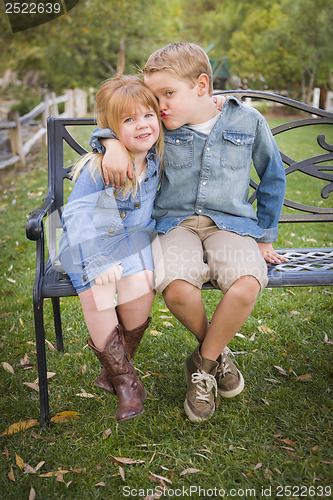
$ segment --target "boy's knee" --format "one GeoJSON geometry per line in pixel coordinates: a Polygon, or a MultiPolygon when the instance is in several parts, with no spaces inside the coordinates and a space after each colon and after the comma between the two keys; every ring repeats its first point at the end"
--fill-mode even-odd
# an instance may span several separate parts
{"type": "Polygon", "coordinates": [[[228,293],[232,294],[239,302],[245,305],[249,305],[253,304],[256,300],[260,290],[260,285],[258,281],[255,277],[251,276],[244,276],[240,278],[229,288],[228,293]]]}
{"type": "Polygon", "coordinates": [[[190,295],[196,290],[197,290],[195,286],[183,280],[175,280],[169,284],[163,292],[163,297],[166,303],[186,304],[188,300],[190,295]]]}

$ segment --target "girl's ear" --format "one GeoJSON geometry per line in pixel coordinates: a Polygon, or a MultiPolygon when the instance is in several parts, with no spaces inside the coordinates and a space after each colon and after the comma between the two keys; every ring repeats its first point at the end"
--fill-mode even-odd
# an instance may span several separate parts
{"type": "Polygon", "coordinates": [[[196,86],[198,91],[198,95],[201,96],[206,94],[209,90],[209,78],[207,74],[205,73],[201,73],[203,74],[200,74],[196,81],[196,86]]]}

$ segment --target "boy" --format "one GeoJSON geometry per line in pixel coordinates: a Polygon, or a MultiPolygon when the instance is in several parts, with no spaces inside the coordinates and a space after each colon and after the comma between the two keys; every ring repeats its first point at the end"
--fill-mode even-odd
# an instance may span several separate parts
{"type": "MultiPolygon", "coordinates": [[[[254,109],[245,106],[233,97],[229,98],[220,114],[212,100],[212,72],[208,57],[200,47],[191,43],[177,43],[168,45],[152,54],[143,69],[144,81],[157,97],[165,130],[165,141],[163,163],[164,173],[153,211],[158,235],[153,244],[156,291],[162,294],[169,309],[182,324],[196,336],[200,344],[187,359],[185,365],[187,388],[184,410],[191,421],[198,422],[209,419],[215,411],[215,392],[227,398],[234,397],[244,389],[243,376],[230,359],[227,345],[251,313],[258,294],[267,284],[267,262],[276,263],[286,259],[274,251],[271,243],[277,239],[278,223],[285,193],[285,178],[284,169],[276,143],[264,118],[254,109]],[[201,296],[201,285],[210,279],[224,294],[209,323],[201,296]],[[257,194],[257,215],[248,200],[251,160],[260,178],[257,194]]],[[[104,177],[108,179],[110,172],[116,170],[116,175],[111,174],[111,184],[116,185],[124,180],[128,162],[121,150],[121,145],[114,140],[104,142],[106,151],[103,163],[104,177]],[[123,163],[120,175],[114,160],[115,157],[123,163]]],[[[108,130],[94,132],[91,143],[93,149],[100,148],[97,139],[115,137],[108,130]]]]}

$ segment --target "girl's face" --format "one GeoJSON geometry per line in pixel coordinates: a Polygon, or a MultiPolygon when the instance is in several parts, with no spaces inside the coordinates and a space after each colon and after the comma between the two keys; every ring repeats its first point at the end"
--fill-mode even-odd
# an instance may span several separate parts
{"type": "Polygon", "coordinates": [[[145,153],[152,147],[159,137],[159,124],[157,115],[152,109],[142,105],[138,105],[133,111],[122,116],[119,131],[120,138],[125,147],[135,156],[141,153],[145,153]]]}

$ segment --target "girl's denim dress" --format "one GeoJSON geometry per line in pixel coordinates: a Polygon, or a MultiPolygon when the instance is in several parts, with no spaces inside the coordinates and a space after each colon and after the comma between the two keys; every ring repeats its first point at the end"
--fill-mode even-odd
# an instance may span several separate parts
{"type": "Polygon", "coordinates": [[[154,152],[150,151],[147,156],[147,172],[144,180],[138,184],[137,192],[134,197],[132,189],[123,196],[121,191],[116,194],[114,188],[105,185],[102,176],[97,172],[94,179],[91,174],[89,162],[84,166],[65,207],[62,214],[63,231],[59,243],[59,257],[64,270],[69,276],[78,294],[95,284],[95,278],[102,273],[113,266],[119,264],[123,267],[123,276],[132,275],[144,269],[154,270],[150,245],[154,231],[155,223],[151,217],[155,197],[160,181],[159,169],[160,163],[160,157],[154,152]]]}

